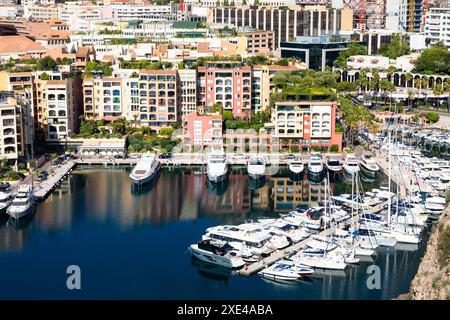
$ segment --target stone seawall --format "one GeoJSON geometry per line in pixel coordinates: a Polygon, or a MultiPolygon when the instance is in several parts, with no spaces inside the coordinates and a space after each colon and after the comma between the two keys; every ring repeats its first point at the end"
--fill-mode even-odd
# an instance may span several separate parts
{"type": "Polygon", "coordinates": [[[427,248],[424,256],[419,266],[418,271],[411,284],[410,293],[409,298],[416,300],[450,300],[450,205],[448,205],[441,216],[438,222],[434,227],[427,244],[427,248]]]}

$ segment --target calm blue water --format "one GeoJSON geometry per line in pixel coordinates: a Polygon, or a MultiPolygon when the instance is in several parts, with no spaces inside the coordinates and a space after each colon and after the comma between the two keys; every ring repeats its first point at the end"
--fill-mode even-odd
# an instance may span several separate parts
{"type": "MultiPolygon", "coordinates": [[[[227,223],[240,223],[257,216],[271,216],[301,204],[313,205],[323,197],[323,184],[310,184],[306,178],[293,183],[285,174],[268,179],[263,186],[249,188],[247,175],[240,169],[230,174],[229,184],[219,190],[206,185],[206,176],[197,170],[179,168],[172,172],[164,169],[154,184],[138,192],[131,191],[127,169],[113,169],[78,170],[44,202],[40,204],[35,215],[19,224],[11,224],[4,216],[0,221],[0,299],[38,298],[87,299],[101,298],[124,299],[389,299],[407,291],[423,254],[423,244],[417,251],[383,250],[374,260],[381,269],[381,290],[369,290],[366,286],[366,267],[374,262],[364,262],[342,274],[323,274],[293,286],[266,282],[256,275],[248,278],[229,274],[224,270],[193,261],[187,251],[188,244],[197,242],[208,226],[227,223]],[[74,264],[81,268],[81,290],[70,291],[66,287],[66,267],[74,264]]],[[[335,193],[350,192],[352,187],[337,179],[331,186],[335,193]]],[[[365,188],[380,185],[378,181],[364,184],[365,188]]]]}

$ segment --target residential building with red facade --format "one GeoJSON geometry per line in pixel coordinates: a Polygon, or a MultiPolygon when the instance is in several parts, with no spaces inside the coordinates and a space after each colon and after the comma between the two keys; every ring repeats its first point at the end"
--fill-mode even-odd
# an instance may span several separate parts
{"type": "Polygon", "coordinates": [[[220,61],[216,62],[207,62],[205,67],[198,67],[197,73],[198,93],[198,104],[205,110],[213,111],[215,104],[221,104],[224,110],[228,110],[232,111],[234,117],[241,118],[251,118],[252,109],[251,105],[252,99],[252,68],[248,66],[242,66],[241,62],[225,61],[220,61]]]}

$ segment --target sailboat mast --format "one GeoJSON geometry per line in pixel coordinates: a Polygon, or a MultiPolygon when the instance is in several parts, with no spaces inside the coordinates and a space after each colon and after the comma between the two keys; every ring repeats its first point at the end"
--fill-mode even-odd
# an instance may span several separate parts
{"type": "Polygon", "coordinates": [[[392,149],[391,140],[391,132],[389,129],[388,134],[388,214],[387,221],[390,226],[391,220],[391,199],[390,195],[391,189],[391,147],[392,149]]]}

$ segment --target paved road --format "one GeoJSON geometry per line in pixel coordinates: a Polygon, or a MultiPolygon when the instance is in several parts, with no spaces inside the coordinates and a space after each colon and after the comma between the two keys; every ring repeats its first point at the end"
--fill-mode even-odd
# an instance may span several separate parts
{"type": "MultiPolygon", "coordinates": [[[[18,189],[20,185],[30,185],[32,182],[32,176],[33,175],[29,174],[13,188],[13,192],[16,192],[18,189]]],[[[41,165],[37,170],[42,171],[46,171],[50,173],[52,161],[50,160],[41,165]]]]}

